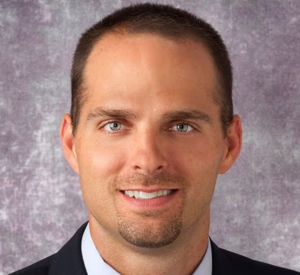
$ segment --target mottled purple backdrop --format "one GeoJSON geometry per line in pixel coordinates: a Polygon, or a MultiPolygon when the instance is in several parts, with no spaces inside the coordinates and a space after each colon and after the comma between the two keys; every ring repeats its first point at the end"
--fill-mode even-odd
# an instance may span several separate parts
{"type": "MultiPolygon", "coordinates": [[[[79,35],[88,27],[113,10],[137,1],[55,0],[0,0],[0,124],[0,223],[0,275],[6,274],[56,252],[88,217],[82,198],[78,178],[68,165],[62,154],[59,137],[59,128],[62,115],[70,109],[70,93],[69,74],[72,55],[79,35]]],[[[220,32],[229,48],[233,63],[235,76],[234,93],[235,112],[241,115],[244,132],[243,149],[237,162],[227,174],[219,177],[212,208],[211,236],[220,246],[255,259],[290,268],[300,271],[300,142],[300,1],[280,0],[265,1],[231,0],[187,0],[161,1],[192,11],[207,20],[220,32]]]]}

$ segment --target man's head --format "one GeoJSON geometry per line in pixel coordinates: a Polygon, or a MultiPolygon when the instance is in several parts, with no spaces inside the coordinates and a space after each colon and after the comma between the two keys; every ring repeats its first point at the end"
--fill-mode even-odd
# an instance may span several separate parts
{"type": "Polygon", "coordinates": [[[217,75],[217,79],[213,93],[214,99],[220,107],[220,117],[222,124],[222,128],[225,136],[227,128],[231,121],[233,116],[232,95],[232,72],[231,65],[226,48],[219,34],[209,24],[193,15],[183,10],[170,6],[154,4],[140,4],[128,7],[117,11],[106,17],[93,26],[84,33],[79,41],[74,55],[71,78],[72,88],[72,96],[71,115],[73,126],[73,134],[75,134],[80,120],[80,115],[81,107],[84,103],[86,96],[85,91],[86,91],[84,75],[87,59],[96,43],[108,34],[124,35],[153,34],[176,41],[191,40],[198,42],[205,46],[211,56],[215,66],[217,75]]]}
{"type": "MultiPolygon", "coordinates": [[[[172,28],[160,34],[154,26],[155,31],[150,31],[148,26],[128,24],[121,24],[107,32],[99,40],[95,39],[81,62],[81,71],[73,67],[73,93],[76,89],[82,96],[76,104],[81,103],[76,132],[74,118],[67,114],[63,117],[61,135],[65,156],[74,170],[79,174],[84,198],[89,211],[92,233],[100,239],[103,247],[106,241],[115,247],[154,248],[198,242],[208,234],[210,204],[218,174],[226,172],[231,166],[239,154],[241,143],[241,126],[238,116],[230,117],[228,125],[220,119],[220,109],[225,101],[221,95],[226,93],[231,94],[231,71],[225,48],[221,50],[225,64],[219,64],[205,39],[199,39],[188,31],[191,26],[187,16],[182,18],[187,34],[172,28]],[[220,72],[223,67],[229,71],[229,80],[221,77],[220,72]],[[226,125],[226,135],[224,135],[224,125],[226,125]]],[[[146,18],[147,6],[152,13],[166,14],[169,24],[177,20],[177,13],[187,14],[165,6],[141,5],[115,13],[122,15],[126,23],[126,14],[136,15],[142,21],[146,18]]],[[[212,29],[210,35],[206,34],[207,39],[214,47],[215,54],[221,55],[212,39],[216,39],[223,45],[218,35],[212,29]]],[[[75,56],[75,60],[83,49],[82,37],[75,56]]],[[[114,20],[104,18],[105,25],[114,26],[114,20]]],[[[159,18],[151,21],[150,25],[161,24],[159,18]]],[[[205,22],[199,21],[209,29],[205,22]]]]}

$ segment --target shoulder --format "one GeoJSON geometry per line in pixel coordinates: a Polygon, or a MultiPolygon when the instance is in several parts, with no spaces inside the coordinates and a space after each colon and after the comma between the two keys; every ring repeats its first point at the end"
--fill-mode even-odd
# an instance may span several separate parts
{"type": "Polygon", "coordinates": [[[48,274],[49,268],[52,262],[54,255],[52,255],[35,263],[25,268],[10,274],[11,275],[44,275],[48,274]]]}
{"type": "Polygon", "coordinates": [[[25,268],[10,274],[11,275],[57,275],[61,274],[82,275],[87,275],[84,264],[81,252],[81,242],[83,233],[86,227],[87,223],[86,223],[81,226],[69,241],[56,253],[25,268]]]}
{"type": "Polygon", "coordinates": [[[236,274],[241,274],[248,275],[253,274],[274,275],[293,275],[300,274],[299,272],[294,271],[284,268],[265,263],[259,261],[253,260],[244,256],[228,251],[224,249],[220,249],[226,256],[226,257],[236,272],[236,274]]]}
{"type": "Polygon", "coordinates": [[[300,273],[298,272],[279,267],[254,260],[227,250],[220,248],[211,240],[212,257],[213,271],[213,275],[228,275],[226,274],[235,275],[241,275],[239,274],[248,275],[254,275],[252,274],[261,275],[300,275],[300,273]]]}

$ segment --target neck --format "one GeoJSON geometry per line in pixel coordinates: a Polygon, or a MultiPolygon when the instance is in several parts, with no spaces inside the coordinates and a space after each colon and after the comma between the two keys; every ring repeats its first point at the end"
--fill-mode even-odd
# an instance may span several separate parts
{"type": "Polygon", "coordinates": [[[204,256],[208,245],[209,225],[209,212],[202,220],[198,227],[194,226],[186,230],[172,243],[160,248],[141,248],[128,243],[121,236],[112,234],[105,229],[91,216],[89,217],[91,235],[97,249],[106,263],[107,263],[120,273],[125,275],[128,274],[133,275],[142,273],[146,275],[155,274],[159,275],[162,274],[192,274],[200,263],[204,256]]]}

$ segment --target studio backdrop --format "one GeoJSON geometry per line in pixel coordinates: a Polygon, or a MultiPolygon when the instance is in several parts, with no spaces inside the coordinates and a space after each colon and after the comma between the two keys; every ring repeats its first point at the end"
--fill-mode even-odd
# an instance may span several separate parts
{"type": "MultiPolygon", "coordinates": [[[[300,1],[294,0],[250,0],[167,0],[158,2],[183,8],[205,19],[219,31],[228,47],[234,70],[234,112],[241,116],[244,134],[241,155],[230,171],[219,177],[213,201],[210,236],[219,246],[255,259],[300,271],[300,74],[300,1]]],[[[78,176],[71,169],[62,154],[59,136],[61,117],[70,109],[70,72],[72,56],[81,33],[104,16],[118,8],[138,2],[126,0],[0,0],[0,275],[7,274],[56,252],[73,234],[78,227],[87,220],[87,212],[82,198],[78,176]]]]}

